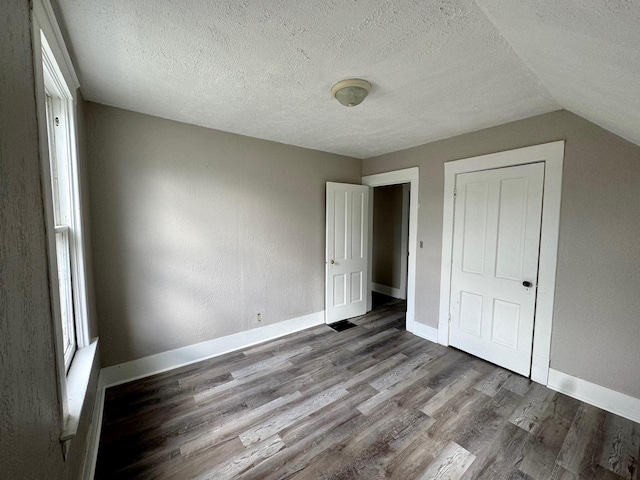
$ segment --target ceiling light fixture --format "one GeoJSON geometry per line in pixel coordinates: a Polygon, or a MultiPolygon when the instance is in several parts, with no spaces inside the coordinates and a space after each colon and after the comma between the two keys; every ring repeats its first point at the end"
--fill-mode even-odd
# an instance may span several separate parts
{"type": "Polygon", "coordinates": [[[361,79],[345,79],[334,84],[331,88],[331,93],[338,102],[345,106],[351,107],[359,105],[367,96],[371,90],[372,87],[370,83],[361,79]]]}

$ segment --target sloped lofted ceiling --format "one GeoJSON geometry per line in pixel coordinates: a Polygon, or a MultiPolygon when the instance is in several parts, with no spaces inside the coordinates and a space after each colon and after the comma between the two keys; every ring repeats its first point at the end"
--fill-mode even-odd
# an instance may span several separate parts
{"type": "Polygon", "coordinates": [[[640,0],[583,0],[579,1],[541,0],[532,1],[520,0],[476,0],[483,10],[516,52],[561,106],[620,136],[640,145],[640,0]]]}
{"type": "Polygon", "coordinates": [[[130,0],[58,0],[82,85],[83,96],[88,100],[216,129],[361,158],[373,156],[563,108],[567,109],[640,144],[640,94],[638,53],[634,48],[640,43],[637,29],[619,29],[638,21],[638,2],[605,2],[617,5],[602,9],[598,1],[558,2],[541,0],[533,10],[528,0],[320,0],[311,2],[270,0],[130,0]],[[359,107],[345,108],[331,98],[330,87],[337,80],[358,76],[374,84],[369,98],[359,107]],[[581,12],[575,24],[570,18],[581,12]]]}

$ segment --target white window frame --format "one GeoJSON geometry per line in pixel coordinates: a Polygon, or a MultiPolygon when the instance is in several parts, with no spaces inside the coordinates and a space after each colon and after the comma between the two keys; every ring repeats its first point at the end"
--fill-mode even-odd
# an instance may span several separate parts
{"type": "Polygon", "coordinates": [[[65,444],[65,455],[70,440],[76,433],[96,353],[97,340],[91,341],[89,336],[86,281],[86,268],[82,220],[81,188],[78,158],[78,141],[76,121],[76,92],[80,86],[49,0],[34,0],[32,18],[33,27],[32,34],[35,83],[42,176],[43,199],[45,212],[50,291],[59,399],[63,423],[60,438],[65,444]],[[47,94],[56,98],[56,109],[61,117],[60,131],[56,131],[56,150],[69,158],[68,187],[70,193],[71,203],[69,207],[70,267],[72,277],[73,303],[75,326],[76,351],[67,368],[65,364],[59,287],[57,278],[56,231],[54,217],[46,107],[47,94]]]}
{"type": "Polygon", "coordinates": [[[43,53],[46,102],[47,137],[50,157],[50,179],[52,196],[48,197],[53,200],[56,259],[58,271],[59,293],[61,318],[60,322],[63,327],[63,353],[66,373],[68,371],[77,349],[87,344],[76,334],[83,326],[79,308],[81,308],[80,285],[76,280],[77,252],[76,240],[81,229],[75,228],[73,203],[72,174],[72,164],[69,146],[74,142],[68,130],[69,117],[68,100],[57,85],[46,60],[47,55],[43,53]],[[59,264],[62,259],[66,266],[59,264]],[[64,333],[65,328],[67,332],[66,339],[64,333]]]}

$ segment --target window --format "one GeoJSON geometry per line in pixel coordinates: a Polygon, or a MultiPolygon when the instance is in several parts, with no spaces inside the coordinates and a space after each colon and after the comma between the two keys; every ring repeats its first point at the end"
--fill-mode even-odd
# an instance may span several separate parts
{"type": "Polygon", "coordinates": [[[64,373],[68,373],[77,350],[89,344],[86,322],[86,296],[82,243],[81,204],[78,173],[75,123],[75,100],[45,36],[41,36],[42,51],[43,93],[46,130],[48,164],[44,167],[45,177],[44,193],[47,206],[50,256],[50,269],[58,273],[52,280],[52,301],[58,336],[57,343],[64,365],[64,373]]]}
{"type": "Polygon", "coordinates": [[[58,389],[62,422],[60,435],[65,459],[72,439],[76,434],[92,373],[97,367],[97,337],[90,340],[89,336],[82,221],[82,207],[76,131],[76,95],[79,83],[49,0],[33,0],[32,5],[32,38],[42,173],[42,188],[44,201],[51,303],[58,389]]]}
{"type": "Polygon", "coordinates": [[[45,88],[47,134],[48,138],[51,191],[51,199],[53,210],[58,287],[60,300],[60,319],[62,331],[62,345],[65,368],[67,372],[77,348],[76,331],[76,319],[74,315],[73,284],[79,282],[74,277],[71,266],[71,243],[74,239],[73,218],[71,208],[72,203],[71,178],[71,160],[68,154],[66,128],[69,119],[65,117],[62,98],[52,96],[51,92],[45,88]]]}

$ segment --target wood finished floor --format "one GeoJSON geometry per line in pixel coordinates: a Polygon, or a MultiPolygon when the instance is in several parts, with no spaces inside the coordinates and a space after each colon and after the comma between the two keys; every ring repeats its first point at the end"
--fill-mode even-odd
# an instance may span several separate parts
{"type": "Polygon", "coordinates": [[[370,314],[351,320],[359,326],[339,333],[323,325],[254,347],[107,390],[96,478],[241,479],[539,479],[576,480],[639,479],[640,425],[555,392],[467,354],[420,339],[404,330],[404,302],[392,302],[374,309],[370,314]]]}

